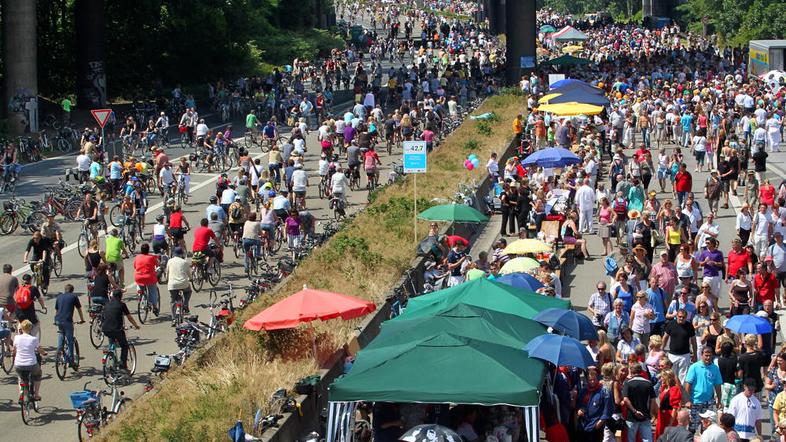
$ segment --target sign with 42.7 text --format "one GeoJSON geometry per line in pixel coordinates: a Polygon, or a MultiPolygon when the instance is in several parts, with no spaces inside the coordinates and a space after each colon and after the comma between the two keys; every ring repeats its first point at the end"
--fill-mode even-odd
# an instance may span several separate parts
{"type": "Polygon", "coordinates": [[[402,143],[403,147],[403,165],[404,173],[425,173],[427,170],[427,156],[426,141],[405,141],[402,143]]]}

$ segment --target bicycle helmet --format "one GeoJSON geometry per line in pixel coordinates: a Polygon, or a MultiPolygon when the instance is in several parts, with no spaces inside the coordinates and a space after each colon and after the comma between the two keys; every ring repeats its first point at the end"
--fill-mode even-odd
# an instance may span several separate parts
{"type": "Polygon", "coordinates": [[[159,222],[163,222],[164,218],[165,218],[163,214],[160,214],[156,216],[156,221],[159,222]]]}
{"type": "Polygon", "coordinates": [[[270,190],[268,193],[268,197],[271,198],[277,197],[276,196],[276,192],[274,190],[270,190]]]}
{"type": "Polygon", "coordinates": [[[209,202],[212,204],[216,204],[218,200],[216,196],[212,196],[209,198],[209,202]]]}

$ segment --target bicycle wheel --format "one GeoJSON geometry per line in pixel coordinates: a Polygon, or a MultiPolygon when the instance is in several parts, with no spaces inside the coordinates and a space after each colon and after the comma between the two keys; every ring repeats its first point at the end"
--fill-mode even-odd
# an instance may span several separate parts
{"type": "Polygon", "coordinates": [[[83,230],[79,235],[77,242],[77,247],[80,257],[84,257],[86,255],[89,245],[89,240],[87,232],[83,230]]]}
{"type": "Polygon", "coordinates": [[[190,282],[192,287],[195,292],[199,292],[203,287],[204,281],[202,277],[201,266],[197,265],[192,267],[191,272],[190,282]]]}
{"type": "Polygon", "coordinates": [[[318,189],[318,194],[320,199],[324,199],[327,195],[326,194],[326,190],[325,181],[323,180],[319,182],[318,189]]]}
{"type": "Polygon", "coordinates": [[[115,227],[120,227],[124,221],[124,217],[121,209],[119,204],[115,204],[110,210],[110,223],[115,227]]]}
{"type": "Polygon", "coordinates": [[[127,360],[128,368],[128,372],[130,376],[133,376],[137,367],[137,357],[135,347],[132,343],[129,342],[128,357],[128,362],[127,360]]]}
{"type": "Polygon", "coordinates": [[[90,326],[90,340],[93,347],[97,349],[101,347],[104,341],[104,335],[101,329],[102,323],[99,316],[97,316],[91,319],[90,326]]]}
{"type": "Polygon", "coordinates": [[[4,235],[9,235],[16,230],[16,218],[9,213],[4,213],[0,218],[0,232],[4,235]]]}
{"type": "Polygon", "coordinates": [[[33,233],[41,230],[41,226],[47,222],[47,214],[42,211],[34,211],[27,217],[26,222],[29,232],[33,233]]]}
{"type": "Polygon", "coordinates": [[[275,239],[271,247],[271,250],[273,254],[278,253],[281,248],[282,244],[285,240],[283,232],[282,227],[280,227],[275,230],[275,239]]]}
{"type": "Polygon", "coordinates": [[[144,324],[147,319],[151,307],[149,304],[147,294],[139,295],[137,301],[138,301],[137,310],[137,315],[141,323],[144,324]]]}
{"type": "Polygon", "coordinates": [[[67,362],[65,356],[65,348],[61,348],[57,350],[55,360],[55,369],[57,376],[60,380],[64,380],[66,375],[67,366],[67,362]]]}
{"type": "Polygon", "coordinates": [[[60,277],[62,272],[62,255],[55,253],[53,255],[52,267],[53,273],[54,271],[55,276],[60,277]]]}
{"type": "Polygon", "coordinates": [[[23,422],[26,425],[31,425],[32,423],[33,417],[32,413],[37,406],[34,401],[31,400],[32,396],[28,393],[28,389],[23,390],[23,395],[24,399],[20,405],[20,409],[23,422]]]}
{"type": "Polygon", "coordinates": [[[59,138],[56,143],[56,147],[59,151],[63,152],[67,152],[71,150],[72,145],[71,144],[67,139],[63,138],[59,138]]]}
{"type": "Polygon", "coordinates": [[[115,383],[116,383],[119,378],[120,362],[116,358],[114,352],[110,352],[105,355],[104,362],[102,368],[102,375],[105,383],[110,386],[115,383]]]}
{"type": "MultiPolygon", "coordinates": [[[[77,429],[79,442],[85,442],[90,440],[99,433],[101,425],[101,419],[92,413],[86,413],[78,417],[78,425],[77,429]]],[[[114,419],[114,412],[110,411],[106,411],[107,419],[114,419]]]]}
{"type": "Polygon", "coordinates": [[[236,237],[232,242],[232,246],[234,255],[237,260],[240,256],[242,250],[242,246],[239,243],[239,241],[236,237]]]}
{"type": "Polygon", "coordinates": [[[216,287],[220,281],[221,277],[221,271],[220,264],[217,259],[214,259],[210,265],[207,276],[210,284],[214,287],[216,287]]]}
{"type": "Polygon", "coordinates": [[[0,349],[0,365],[2,369],[7,375],[11,373],[14,367],[13,356],[12,352],[5,348],[5,343],[0,343],[1,348],[0,349]]]}

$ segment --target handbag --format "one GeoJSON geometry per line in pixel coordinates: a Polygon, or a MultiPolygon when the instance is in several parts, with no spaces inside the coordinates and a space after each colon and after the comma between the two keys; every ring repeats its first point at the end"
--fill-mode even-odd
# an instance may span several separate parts
{"type": "Polygon", "coordinates": [[[612,237],[616,237],[617,235],[617,226],[615,225],[609,224],[608,227],[609,236],[612,237]]]}

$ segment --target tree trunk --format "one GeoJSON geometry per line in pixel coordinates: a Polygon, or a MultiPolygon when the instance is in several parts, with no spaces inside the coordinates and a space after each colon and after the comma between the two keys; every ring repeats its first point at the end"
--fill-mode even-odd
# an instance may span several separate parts
{"type": "Polygon", "coordinates": [[[105,38],[105,15],[104,0],[75,0],[76,57],[77,69],[77,104],[83,109],[99,108],[105,106],[107,98],[106,63],[105,38]]]}

